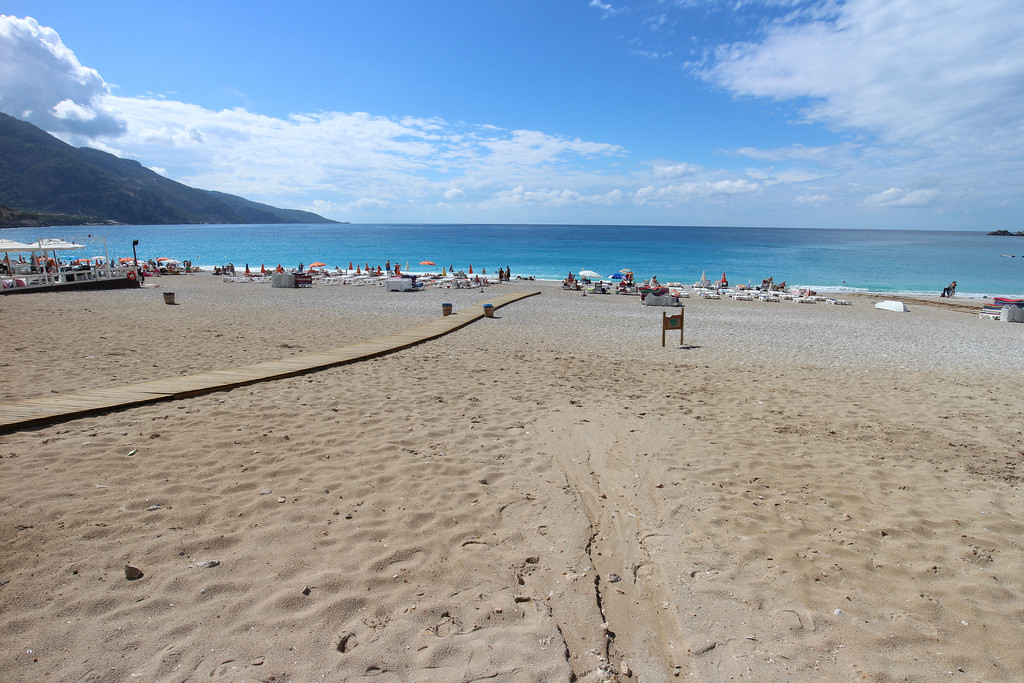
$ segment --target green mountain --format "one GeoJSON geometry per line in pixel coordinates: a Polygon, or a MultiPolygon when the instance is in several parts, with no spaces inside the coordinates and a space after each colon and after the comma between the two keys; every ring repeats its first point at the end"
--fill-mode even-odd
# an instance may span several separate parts
{"type": "Polygon", "coordinates": [[[312,212],[284,209],[250,201],[234,195],[192,188],[159,175],[135,161],[123,159],[95,149],[73,147],[31,124],[0,113],[0,227],[10,227],[20,220],[42,220],[51,224],[61,224],[60,216],[69,218],[65,223],[108,222],[142,225],[220,223],[335,223],[312,212]]]}

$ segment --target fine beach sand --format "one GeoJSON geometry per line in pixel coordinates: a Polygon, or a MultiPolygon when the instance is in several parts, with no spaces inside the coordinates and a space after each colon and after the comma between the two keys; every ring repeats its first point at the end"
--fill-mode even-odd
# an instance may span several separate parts
{"type": "Polygon", "coordinates": [[[160,288],[129,292],[38,294],[0,298],[7,334],[2,402],[220,369],[337,347],[414,327],[439,315],[441,301],[460,309],[517,289],[543,291],[449,335],[387,356],[302,376],[0,434],[0,679],[7,681],[183,681],[221,677],[238,681],[673,680],[1020,680],[1024,675],[1024,508],[1020,488],[1024,450],[1024,326],[979,320],[980,302],[908,301],[910,313],[879,311],[863,296],[852,307],[687,299],[685,346],[673,330],[662,348],[662,308],[639,306],[637,297],[585,296],[539,282],[406,294],[349,286],[284,290],[199,275],[159,278],[160,288]],[[124,565],[139,566],[143,578],[126,580],[124,565]],[[162,304],[167,290],[176,292],[177,306],[162,304]]]}

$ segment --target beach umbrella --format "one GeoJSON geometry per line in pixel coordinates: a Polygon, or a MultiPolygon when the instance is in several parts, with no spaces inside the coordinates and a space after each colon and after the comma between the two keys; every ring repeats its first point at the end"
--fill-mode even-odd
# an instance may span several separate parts
{"type": "Polygon", "coordinates": [[[261,268],[260,270],[261,274],[266,274],[265,264],[261,264],[261,268]]]}
{"type": "Polygon", "coordinates": [[[435,266],[436,264],[437,263],[428,260],[424,260],[426,261],[422,261],[418,264],[423,265],[435,266]]]}
{"type": "Polygon", "coordinates": [[[34,249],[48,251],[59,250],[82,249],[86,246],[56,238],[44,238],[29,246],[34,249]]]}
{"type": "Polygon", "coordinates": [[[0,251],[10,252],[15,251],[19,252],[26,251],[31,251],[37,246],[6,239],[0,239],[0,251]]]}
{"type": "Polygon", "coordinates": [[[312,268],[319,267],[324,267],[326,264],[322,262],[317,261],[319,262],[314,262],[308,265],[312,268]]]}
{"type": "Polygon", "coordinates": [[[622,268],[618,271],[624,275],[627,274],[633,274],[634,271],[628,268],[622,268]]]}
{"type": "Polygon", "coordinates": [[[0,251],[5,251],[5,260],[10,272],[10,259],[9,252],[13,251],[17,252],[26,251],[30,251],[33,249],[30,245],[6,239],[0,239],[0,251]]]}
{"type": "Polygon", "coordinates": [[[710,282],[706,275],[706,271],[702,271],[701,277],[699,281],[701,287],[707,288],[710,284],[710,282]]]}
{"type": "Polygon", "coordinates": [[[615,273],[611,275],[610,274],[609,279],[622,280],[625,276],[621,273],[615,273]]]}
{"type": "Polygon", "coordinates": [[[600,279],[601,275],[595,271],[589,270],[580,270],[578,274],[580,278],[595,279],[600,279]]]}
{"type": "Polygon", "coordinates": [[[471,274],[473,274],[473,268],[471,264],[470,263],[468,273],[471,274]]]}
{"type": "Polygon", "coordinates": [[[353,263],[350,261],[348,268],[349,271],[353,270],[353,263]]]}

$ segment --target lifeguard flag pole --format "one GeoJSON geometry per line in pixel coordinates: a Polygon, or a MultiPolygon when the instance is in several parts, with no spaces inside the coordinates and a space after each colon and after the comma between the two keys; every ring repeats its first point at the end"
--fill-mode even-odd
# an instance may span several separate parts
{"type": "Polygon", "coordinates": [[[680,333],[680,346],[683,346],[684,330],[684,311],[681,309],[679,315],[669,316],[663,311],[662,347],[664,347],[666,342],[666,331],[672,329],[679,329],[680,333]]]}

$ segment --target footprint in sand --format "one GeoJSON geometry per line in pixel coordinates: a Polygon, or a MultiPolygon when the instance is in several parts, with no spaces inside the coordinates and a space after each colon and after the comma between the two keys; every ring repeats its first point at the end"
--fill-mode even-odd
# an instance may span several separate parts
{"type": "Polygon", "coordinates": [[[899,623],[907,624],[923,634],[929,636],[936,636],[938,632],[934,625],[912,613],[901,611],[889,613],[889,618],[893,621],[899,623]]]}

